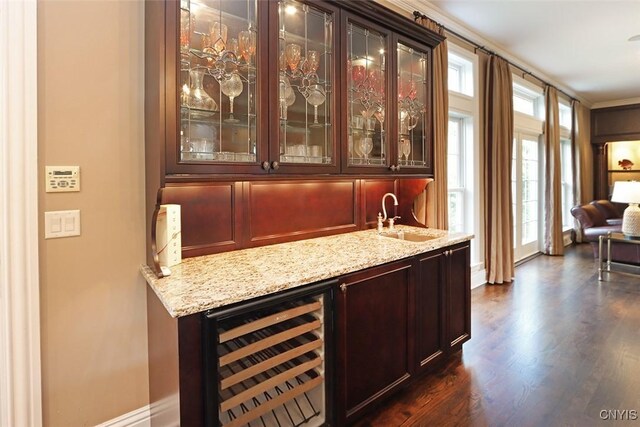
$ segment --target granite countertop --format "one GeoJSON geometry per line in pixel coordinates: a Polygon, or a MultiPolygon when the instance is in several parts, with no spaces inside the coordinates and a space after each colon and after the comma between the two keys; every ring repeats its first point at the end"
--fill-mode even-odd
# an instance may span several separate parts
{"type": "Polygon", "coordinates": [[[172,317],[180,317],[239,302],[327,279],[412,256],[472,239],[474,235],[399,225],[396,229],[436,237],[424,242],[404,241],[378,235],[377,230],[368,230],[260,247],[184,259],[182,263],[172,267],[170,276],[158,279],[148,266],[141,266],[142,274],[172,317]]]}

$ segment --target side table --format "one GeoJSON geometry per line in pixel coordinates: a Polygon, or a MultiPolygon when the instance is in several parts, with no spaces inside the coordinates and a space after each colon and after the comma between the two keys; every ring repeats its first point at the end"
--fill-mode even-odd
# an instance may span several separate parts
{"type": "Polygon", "coordinates": [[[628,237],[621,233],[615,232],[609,232],[605,235],[599,236],[599,253],[598,276],[599,281],[603,281],[603,272],[609,273],[613,272],[621,274],[640,275],[640,274],[617,271],[612,271],[611,268],[612,264],[617,265],[635,267],[639,267],[636,265],[613,261],[611,259],[611,246],[612,242],[624,244],[631,244],[640,245],[640,239],[636,239],[628,237]],[[603,261],[603,246],[606,241],[606,261],[603,261]]]}

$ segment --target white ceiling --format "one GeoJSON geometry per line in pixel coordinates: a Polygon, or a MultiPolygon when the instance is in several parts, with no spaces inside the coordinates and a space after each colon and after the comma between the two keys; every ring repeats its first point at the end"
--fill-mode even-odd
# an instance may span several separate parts
{"type": "MultiPolygon", "coordinates": [[[[613,103],[640,97],[640,41],[628,42],[629,38],[640,33],[640,1],[598,0],[587,1],[571,0],[430,0],[428,3],[460,25],[489,41],[496,49],[505,51],[521,65],[527,65],[539,70],[555,83],[572,92],[589,104],[600,103],[613,103]]],[[[420,11],[428,15],[428,11],[420,11]]]]}

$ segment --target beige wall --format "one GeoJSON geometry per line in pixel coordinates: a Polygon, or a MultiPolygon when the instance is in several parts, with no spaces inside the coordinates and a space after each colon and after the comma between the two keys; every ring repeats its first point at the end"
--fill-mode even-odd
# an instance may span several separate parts
{"type": "Polygon", "coordinates": [[[71,1],[41,0],[38,4],[38,99],[39,169],[42,175],[45,165],[77,165],[81,167],[82,191],[78,193],[46,194],[40,188],[39,205],[42,231],[42,211],[81,209],[82,236],[40,241],[43,414],[45,426],[87,426],[97,424],[146,405],[148,401],[148,383],[145,286],[137,268],[145,259],[143,112],[143,48],[144,32],[143,3],[136,1],[71,1]]]}

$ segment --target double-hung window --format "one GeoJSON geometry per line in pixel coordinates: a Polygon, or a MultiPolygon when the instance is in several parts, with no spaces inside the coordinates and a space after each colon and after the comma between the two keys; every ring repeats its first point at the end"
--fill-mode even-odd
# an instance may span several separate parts
{"type": "Polygon", "coordinates": [[[573,228],[573,218],[570,211],[574,203],[573,168],[573,160],[571,134],[572,118],[571,108],[568,103],[562,99],[559,102],[559,116],[561,141],[560,139],[561,167],[562,205],[562,213],[563,231],[567,231],[573,228]]]}
{"type": "Polygon", "coordinates": [[[471,243],[471,258],[472,268],[482,269],[480,262],[483,256],[480,252],[481,224],[479,197],[479,160],[478,143],[479,135],[477,126],[478,120],[477,69],[477,57],[472,53],[450,43],[448,51],[448,71],[449,107],[447,161],[448,211],[449,231],[473,233],[477,236],[471,243]]]}
{"type": "Polygon", "coordinates": [[[540,237],[542,233],[543,222],[542,207],[542,190],[543,186],[542,167],[542,148],[541,139],[544,116],[544,95],[541,88],[514,75],[513,82],[514,131],[512,166],[513,239],[515,260],[518,261],[536,253],[540,250],[540,237]]]}

